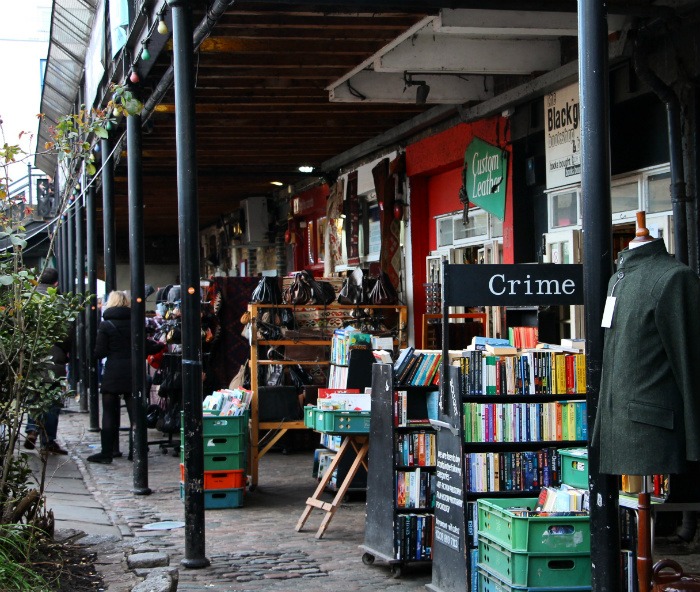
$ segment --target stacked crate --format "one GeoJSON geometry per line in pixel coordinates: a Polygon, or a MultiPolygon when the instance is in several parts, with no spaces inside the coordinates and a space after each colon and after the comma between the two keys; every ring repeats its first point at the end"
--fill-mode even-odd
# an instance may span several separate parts
{"type": "MultiPolygon", "coordinates": [[[[238,508],[243,506],[246,480],[246,467],[249,411],[240,416],[203,415],[204,479],[204,509],[238,508]]],[[[181,441],[185,445],[181,447],[180,482],[180,496],[184,499],[185,476],[184,461],[184,448],[187,444],[184,437],[183,428],[181,428],[181,441]]]]}
{"type": "Polygon", "coordinates": [[[591,590],[590,527],[589,516],[531,515],[527,508],[536,508],[537,498],[478,499],[478,525],[479,559],[477,567],[480,592],[501,592],[541,590],[568,592],[591,590]]]}

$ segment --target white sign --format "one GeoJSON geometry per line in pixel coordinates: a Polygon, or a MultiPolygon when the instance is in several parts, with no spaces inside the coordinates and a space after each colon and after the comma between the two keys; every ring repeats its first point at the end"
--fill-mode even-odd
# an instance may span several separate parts
{"type": "Polygon", "coordinates": [[[579,91],[579,85],[577,83],[551,93],[545,96],[544,106],[545,110],[544,117],[546,133],[546,178],[547,190],[580,182],[581,178],[581,157],[579,91]]]}

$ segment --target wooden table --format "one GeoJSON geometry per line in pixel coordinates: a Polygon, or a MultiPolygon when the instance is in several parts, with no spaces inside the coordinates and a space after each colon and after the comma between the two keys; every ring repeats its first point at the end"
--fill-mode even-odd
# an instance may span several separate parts
{"type": "Polygon", "coordinates": [[[315,538],[320,539],[323,535],[334,515],[338,509],[352,481],[361,465],[368,470],[367,458],[369,447],[369,436],[365,434],[346,434],[336,454],[321,479],[313,495],[307,499],[305,508],[296,526],[296,532],[301,531],[306,521],[315,507],[326,513],[316,533],[315,538]],[[331,479],[334,471],[345,454],[352,450],[355,454],[355,458],[331,503],[325,502],[320,499],[331,479]]]}

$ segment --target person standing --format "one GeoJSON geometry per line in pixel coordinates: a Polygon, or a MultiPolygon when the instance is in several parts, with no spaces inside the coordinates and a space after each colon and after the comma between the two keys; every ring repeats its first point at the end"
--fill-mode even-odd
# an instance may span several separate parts
{"type": "MultiPolygon", "coordinates": [[[[131,359],[132,352],[131,331],[131,311],[129,298],[123,291],[112,291],[102,309],[102,320],[98,327],[94,354],[97,359],[105,358],[100,388],[102,396],[101,452],[88,457],[86,461],[104,464],[110,464],[115,456],[123,456],[119,449],[119,433],[121,398],[125,401],[130,423],[133,426],[132,405],[133,405],[131,359]]],[[[146,354],[159,352],[165,345],[146,339],[146,354]]]]}
{"type": "Polygon", "coordinates": [[[129,299],[123,291],[112,291],[102,309],[102,320],[98,326],[94,355],[99,359],[105,358],[100,389],[102,397],[101,451],[88,457],[86,461],[109,465],[119,449],[118,440],[119,433],[121,398],[125,400],[130,423],[132,419],[131,326],[131,312],[129,299]]]}
{"type": "MultiPolygon", "coordinates": [[[[62,341],[55,343],[51,349],[51,361],[48,367],[54,375],[50,378],[51,390],[55,395],[48,409],[39,417],[34,418],[28,417],[25,430],[26,436],[23,447],[30,450],[35,449],[37,438],[39,438],[42,453],[65,455],[69,453],[59,445],[56,440],[63,388],[63,381],[67,374],[66,367],[68,360],[68,353],[71,348],[71,332],[69,331],[62,341]]],[[[58,284],[58,271],[53,268],[45,268],[39,278],[39,283],[36,289],[37,293],[48,295],[48,288],[56,288],[58,284]]]]}

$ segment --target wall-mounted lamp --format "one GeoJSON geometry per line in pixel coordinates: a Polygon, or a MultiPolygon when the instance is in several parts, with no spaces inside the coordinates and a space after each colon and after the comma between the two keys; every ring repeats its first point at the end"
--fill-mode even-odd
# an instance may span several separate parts
{"type": "Polygon", "coordinates": [[[417,87],[416,92],[416,98],[415,103],[418,105],[424,105],[426,102],[430,91],[430,87],[425,80],[414,80],[411,73],[404,72],[404,80],[406,87],[415,86],[417,87]]]}

